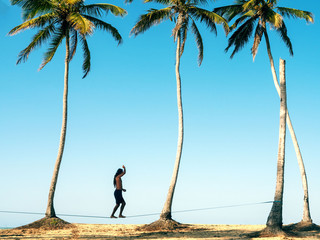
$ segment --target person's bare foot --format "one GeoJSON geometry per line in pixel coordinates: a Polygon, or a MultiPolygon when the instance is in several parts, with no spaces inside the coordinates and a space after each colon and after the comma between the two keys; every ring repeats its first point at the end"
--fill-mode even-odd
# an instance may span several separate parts
{"type": "Polygon", "coordinates": [[[110,218],[118,218],[113,215],[111,215],[110,218]]]}
{"type": "Polygon", "coordinates": [[[125,216],[121,215],[119,215],[119,218],[127,218],[125,216]]]}

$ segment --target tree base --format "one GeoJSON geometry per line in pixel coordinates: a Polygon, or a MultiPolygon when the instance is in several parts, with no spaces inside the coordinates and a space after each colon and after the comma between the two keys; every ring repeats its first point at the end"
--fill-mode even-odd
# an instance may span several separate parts
{"type": "Polygon", "coordinates": [[[49,230],[62,229],[71,228],[73,225],[57,217],[51,217],[53,218],[45,217],[41,219],[26,225],[15,228],[19,230],[30,229],[38,229],[49,230]]]}
{"type": "Polygon", "coordinates": [[[168,230],[174,230],[184,228],[188,227],[187,226],[186,224],[182,224],[172,219],[170,219],[160,218],[160,219],[156,221],[149,224],[147,224],[137,228],[138,231],[151,231],[168,230]]]}
{"type": "Polygon", "coordinates": [[[301,222],[294,224],[292,224],[284,226],[284,230],[288,231],[299,232],[317,231],[320,231],[320,226],[315,224],[310,221],[301,221],[301,222]]]}
{"type": "Polygon", "coordinates": [[[254,238],[259,238],[276,237],[285,237],[292,236],[294,235],[285,231],[279,227],[273,227],[267,226],[267,227],[260,231],[255,232],[247,234],[243,234],[247,237],[254,238]]]}

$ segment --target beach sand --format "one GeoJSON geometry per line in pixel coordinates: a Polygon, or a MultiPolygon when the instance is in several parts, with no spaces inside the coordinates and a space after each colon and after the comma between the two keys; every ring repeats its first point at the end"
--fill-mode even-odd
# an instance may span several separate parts
{"type": "Polygon", "coordinates": [[[242,240],[246,239],[275,240],[284,239],[288,240],[315,239],[320,239],[320,231],[318,230],[299,231],[287,236],[277,237],[250,237],[248,234],[264,229],[265,225],[211,225],[191,224],[181,229],[166,231],[156,231],[148,232],[137,230],[140,225],[132,225],[128,224],[124,225],[118,224],[71,224],[68,228],[56,230],[28,229],[14,229],[0,230],[0,239],[81,239],[113,239],[117,240],[140,239],[167,239],[174,240],[189,239],[193,240],[197,239],[204,240],[235,240],[237,239],[242,240]]]}

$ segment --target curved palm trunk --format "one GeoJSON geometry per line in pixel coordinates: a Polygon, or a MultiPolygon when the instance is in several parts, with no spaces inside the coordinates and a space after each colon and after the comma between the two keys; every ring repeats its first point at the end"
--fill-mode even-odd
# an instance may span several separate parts
{"type": "Polygon", "coordinates": [[[58,153],[54,169],[53,176],[51,182],[49,193],[47,206],[46,213],[46,217],[56,217],[56,216],[53,203],[54,197],[59,171],[62,158],[65,144],[66,133],[67,123],[67,111],[68,89],[68,85],[69,63],[69,35],[67,31],[66,36],[66,46],[65,67],[64,83],[63,104],[63,116],[59,148],[58,153]]]}
{"type": "Polygon", "coordinates": [[[285,148],[286,126],[286,111],[287,113],[286,104],[286,93],[285,70],[285,61],[281,59],[280,62],[280,86],[281,90],[280,97],[280,116],[279,139],[278,157],[277,170],[277,179],[275,195],[273,205],[267,221],[267,226],[270,231],[274,232],[281,231],[282,227],[282,214],[283,200],[284,178],[284,174],[285,152],[285,148]]]}
{"type": "MultiPolygon", "coordinates": [[[[304,164],[302,156],[296,136],[293,127],[289,114],[289,111],[287,110],[286,122],[287,122],[288,127],[293,143],[297,158],[301,176],[304,194],[304,200],[303,217],[302,221],[304,222],[308,222],[312,223],[311,215],[310,212],[309,201],[308,186],[306,173],[304,164]]],[[[278,94],[280,97],[280,89],[274,65],[273,57],[272,57],[270,44],[268,36],[266,32],[266,30],[264,35],[265,37],[268,54],[271,66],[271,69],[275,86],[278,94]]]]}
{"type": "Polygon", "coordinates": [[[171,181],[169,189],[167,196],[167,198],[160,216],[160,219],[172,219],[171,212],[172,203],[173,199],[174,192],[177,180],[183,145],[183,110],[182,106],[181,87],[181,81],[179,67],[180,67],[181,47],[181,40],[179,34],[177,37],[176,61],[176,65],[175,69],[176,73],[177,89],[177,100],[179,119],[179,127],[178,140],[176,157],[175,164],[171,181]]]}

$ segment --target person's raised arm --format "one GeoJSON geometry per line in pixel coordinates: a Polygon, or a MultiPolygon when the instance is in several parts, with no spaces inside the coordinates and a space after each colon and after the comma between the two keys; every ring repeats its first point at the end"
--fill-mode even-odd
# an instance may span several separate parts
{"type": "Polygon", "coordinates": [[[121,178],[122,176],[126,174],[126,169],[124,165],[121,167],[123,168],[123,172],[117,176],[117,178],[121,178]]]}

